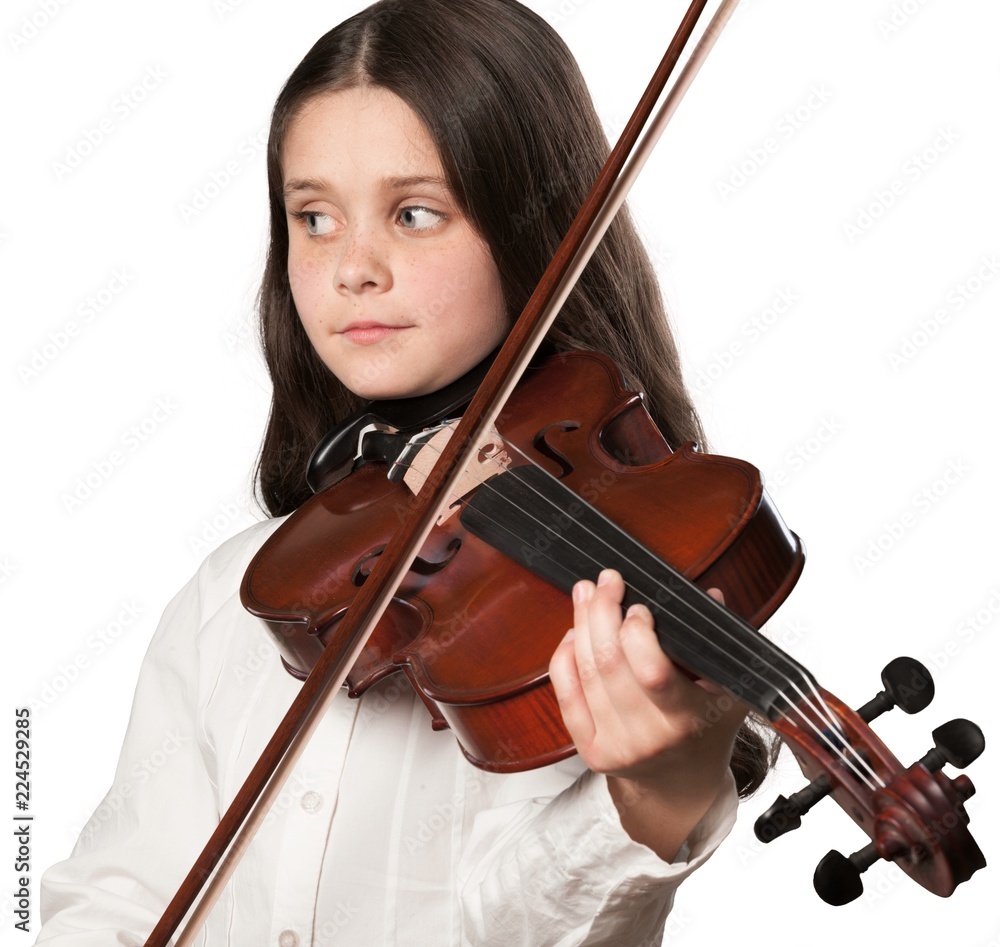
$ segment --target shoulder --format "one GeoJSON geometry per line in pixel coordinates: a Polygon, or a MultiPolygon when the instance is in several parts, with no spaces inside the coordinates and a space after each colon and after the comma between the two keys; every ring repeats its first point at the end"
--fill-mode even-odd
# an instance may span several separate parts
{"type": "Polygon", "coordinates": [[[193,579],[207,611],[212,612],[236,591],[250,562],[269,537],[280,527],[287,517],[268,519],[254,524],[221,544],[204,559],[193,579]]]}
{"type": "Polygon", "coordinates": [[[186,650],[195,647],[195,642],[204,641],[207,627],[227,626],[243,616],[239,595],[242,578],[251,560],[267,539],[280,527],[284,519],[276,518],[258,522],[227,540],[206,556],[193,576],[173,597],[165,609],[156,633],[151,641],[150,658],[162,651],[172,655],[177,649],[186,650]]]}
{"type": "Polygon", "coordinates": [[[199,574],[208,576],[223,575],[238,571],[242,573],[261,546],[286,520],[288,516],[266,519],[252,525],[225,541],[206,556],[199,569],[199,574]]]}

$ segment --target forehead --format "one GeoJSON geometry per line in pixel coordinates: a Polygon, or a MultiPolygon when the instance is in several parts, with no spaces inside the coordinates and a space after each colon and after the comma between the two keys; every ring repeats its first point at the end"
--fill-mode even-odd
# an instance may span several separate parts
{"type": "Polygon", "coordinates": [[[282,171],[285,180],[321,173],[326,176],[341,175],[360,172],[394,176],[417,174],[440,177],[442,165],[436,147],[424,123],[402,99],[384,88],[369,85],[320,94],[307,101],[298,111],[290,124],[282,150],[282,171]]]}

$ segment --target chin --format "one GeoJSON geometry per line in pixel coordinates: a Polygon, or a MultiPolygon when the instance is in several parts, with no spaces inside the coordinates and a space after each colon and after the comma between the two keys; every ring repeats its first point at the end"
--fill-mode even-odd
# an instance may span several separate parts
{"type": "Polygon", "coordinates": [[[347,384],[348,388],[358,397],[367,401],[376,401],[405,399],[427,393],[422,389],[418,392],[404,386],[388,384],[374,384],[368,381],[360,381],[357,385],[347,384]]]}

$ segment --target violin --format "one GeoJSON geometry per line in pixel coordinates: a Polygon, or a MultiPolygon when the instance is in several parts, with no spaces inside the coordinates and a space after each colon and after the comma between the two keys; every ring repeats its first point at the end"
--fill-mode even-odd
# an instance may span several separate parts
{"type": "MultiPolygon", "coordinates": [[[[884,690],[855,712],[819,685],[811,673],[757,630],[788,596],[804,566],[804,551],[763,490],[759,471],[745,461],[701,453],[691,442],[672,452],[636,392],[627,391],[612,361],[595,352],[556,353],[529,370],[480,448],[475,472],[439,520],[346,679],[352,698],[390,674],[403,672],[428,709],[435,729],[451,728],[469,762],[491,772],[515,772],[555,762],[575,752],[547,678],[548,663],[567,621],[568,595],[576,581],[615,567],[626,581],[626,606],[639,601],[653,612],[660,644],[672,660],[752,707],[785,739],[811,783],[789,799],[780,796],[754,826],[758,839],[766,843],[797,827],[812,805],[829,794],[863,827],[873,841],[850,858],[832,851],[821,861],[814,878],[816,890],[829,904],[843,904],[861,895],[860,874],[880,858],[892,860],[924,888],[945,897],[986,863],[969,830],[964,803],[976,790],[966,775],[952,780],[940,771],[945,763],[964,769],[984,750],[983,734],[975,724],[959,719],[934,730],[935,748],[909,768],[902,765],[866,724],[895,706],[911,714],[926,708],[935,690],[928,670],[911,658],[897,658],[882,672],[884,690]],[[723,590],[725,606],[704,592],[709,587],[723,590]]],[[[319,446],[311,476],[327,486],[303,504],[263,546],[246,571],[241,593],[244,606],[267,625],[290,673],[305,679],[334,637],[337,627],[395,530],[423,477],[407,482],[421,451],[439,452],[425,432],[384,434],[376,405],[365,411],[356,468],[347,476],[333,446],[345,443],[340,427],[319,446]]]]}
{"type": "MultiPolygon", "coordinates": [[[[567,623],[567,598],[575,582],[611,567],[623,573],[628,591],[625,605],[641,601],[657,616],[662,648],[683,668],[721,684],[769,717],[782,680],[807,674],[752,631],[774,613],[802,571],[804,552],[762,490],[759,472],[744,461],[701,454],[690,444],[672,453],[636,392],[626,391],[614,363],[596,352],[575,351],[552,356],[529,370],[497,421],[498,438],[481,446],[471,492],[451,506],[434,529],[347,678],[352,698],[389,674],[402,670],[427,705],[437,728],[450,727],[471,763],[492,772],[514,772],[555,762],[575,752],[547,679],[547,666],[567,623]],[[722,607],[677,573],[724,592],[729,609],[722,607]]],[[[263,546],[246,571],[240,594],[245,607],[269,627],[288,670],[304,680],[332,638],[337,625],[398,526],[399,516],[421,484],[418,453],[407,459],[408,435],[396,434],[380,440],[396,459],[369,460],[303,504],[263,546]]],[[[411,440],[436,457],[435,445],[419,433],[411,440]]]]}
{"type": "MultiPolygon", "coordinates": [[[[471,400],[458,397],[458,424],[395,423],[376,407],[323,444],[314,473],[319,492],[288,518],[250,565],[242,587],[244,602],[274,633],[289,672],[305,678],[300,694],[147,944],[164,944],[216,863],[223,862],[215,883],[241,853],[292,763],[342,682],[356,695],[389,674],[403,671],[427,706],[434,726],[452,728],[470,761],[492,771],[511,772],[552,762],[573,752],[544,671],[556,643],[537,629],[565,629],[571,584],[610,565],[623,573],[630,590],[626,599],[650,605],[665,652],[690,674],[711,680],[767,718],[788,744],[810,782],[804,791],[777,800],[758,822],[758,837],[767,841],[798,825],[804,813],[826,795],[836,800],[872,840],[848,858],[831,851],[816,871],[816,888],[825,901],[839,905],[859,896],[861,873],[879,859],[891,860],[924,888],[945,897],[985,864],[963,805],[975,792],[967,776],[946,777],[943,765],[968,766],[983,750],[982,732],[969,721],[954,721],[934,731],[935,748],[908,768],[867,727],[878,714],[896,705],[908,713],[922,709],[933,690],[928,672],[911,659],[898,659],[883,671],[884,691],[855,712],[823,688],[809,671],[761,635],[758,628],[789,594],[803,566],[802,548],[768,500],[757,469],[742,461],[703,454],[693,445],[666,445],[637,393],[624,387],[615,367],[594,353],[560,353],[529,369],[549,327],[574,281],[702,59],[693,55],[635,155],[632,148],[705,3],[695,0],[647,92],[531,300],[471,400]],[[516,639],[504,632],[524,618],[526,601],[539,621],[516,639]],[[724,591],[725,607],[704,592],[710,586],[724,591]],[[244,821],[250,830],[234,842],[244,821]]],[[[735,4],[727,0],[701,40],[706,51],[735,4]]],[[[207,895],[188,918],[196,924],[212,904],[207,895]]]]}

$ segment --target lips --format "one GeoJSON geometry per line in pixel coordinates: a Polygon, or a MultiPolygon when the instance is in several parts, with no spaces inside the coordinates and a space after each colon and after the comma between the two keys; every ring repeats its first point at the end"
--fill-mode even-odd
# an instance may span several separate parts
{"type": "Polygon", "coordinates": [[[357,321],[349,324],[339,333],[345,340],[358,345],[369,345],[378,343],[394,336],[411,327],[406,325],[400,326],[380,323],[375,321],[357,321]]]}

